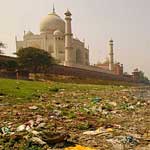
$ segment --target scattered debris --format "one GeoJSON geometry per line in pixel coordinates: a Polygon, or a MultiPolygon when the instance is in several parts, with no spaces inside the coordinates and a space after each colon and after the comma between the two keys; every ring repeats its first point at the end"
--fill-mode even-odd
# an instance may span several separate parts
{"type": "Polygon", "coordinates": [[[37,137],[32,137],[31,140],[33,142],[36,144],[45,145],[47,143],[43,141],[39,138],[37,137]]]}
{"type": "Polygon", "coordinates": [[[98,103],[103,99],[99,97],[96,97],[91,100],[93,103],[98,103]]]}
{"type": "Polygon", "coordinates": [[[70,147],[64,149],[66,150],[97,150],[92,148],[91,148],[79,145],[74,146],[76,147],[70,147]]]}
{"type": "Polygon", "coordinates": [[[30,106],[29,109],[33,110],[37,110],[39,108],[36,106],[30,106]]]}
{"type": "Polygon", "coordinates": [[[10,134],[11,133],[10,128],[6,127],[3,127],[1,128],[2,134],[7,135],[5,134],[10,134]]]}
{"type": "Polygon", "coordinates": [[[125,143],[129,144],[136,145],[139,143],[138,140],[137,140],[132,136],[126,136],[123,141],[123,143],[127,144],[125,143]]]}
{"type": "Polygon", "coordinates": [[[65,133],[61,133],[57,132],[59,133],[55,132],[42,132],[40,136],[42,137],[43,141],[44,141],[49,144],[54,144],[63,142],[69,138],[69,135],[65,133]]]}
{"type": "Polygon", "coordinates": [[[93,131],[86,131],[82,134],[87,135],[96,135],[104,133],[113,132],[113,129],[111,128],[104,129],[103,127],[99,128],[97,130],[93,131]]]}
{"type": "MultiPolygon", "coordinates": [[[[106,88],[103,90],[96,87],[92,88],[87,86],[84,90],[83,88],[78,86],[76,87],[68,85],[69,86],[69,90],[65,88],[64,83],[62,87],[56,86],[49,87],[48,92],[41,95],[39,91],[32,93],[37,97],[37,101],[32,99],[30,102],[25,102],[11,105],[10,100],[7,106],[7,98],[4,104],[3,101],[7,96],[2,97],[2,100],[0,106],[0,119],[1,117],[0,126],[0,149],[16,149],[20,148],[25,149],[37,149],[50,150],[54,149],[75,150],[102,150],[104,149],[109,150],[113,149],[118,150],[126,149],[145,150],[149,150],[150,134],[149,116],[150,102],[150,89],[143,90],[144,87],[133,87],[126,89],[122,89],[126,87],[120,87],[112,88],[106,92],[106,88]]],[[[16,101],[22,102],[21,98],[17,96],[16,101]]]]}
{"type": "Polygon", "coordinates": [[[19,132],[26,130],[26,125],[24,124],[22,125],[20,125],[17,129],[16,131],[19,132]]]}

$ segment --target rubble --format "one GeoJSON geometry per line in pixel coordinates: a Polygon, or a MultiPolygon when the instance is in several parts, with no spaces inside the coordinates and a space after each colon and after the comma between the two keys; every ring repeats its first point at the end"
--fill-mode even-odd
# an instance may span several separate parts
{"type": "Polygon", "coordinates": [[[104,133],[113,132],[113,129],[111,128],[104,129],[103,127],[100,128],[94,131],[86,131],[82,134],[87,135],[96,135],[104,133]]]}
{"type": "Polygon", "coordinates": [[[17,129],[18,132],[26,130],[26,125],[24,124],[22,125],[20,125],[17,129]]]}
{"type": "Polygon", "coordinates": [[[37,137],[33,137],[32,136],[31,141],[37,144],[44,145],[47,143],[43,141],[39,138],[37,137]]]}
{"type": "Polygon", "coordinates": [[[38,107],[36,106],[30,106],[29,109],[34,110],[38,109],[38,107]]]}

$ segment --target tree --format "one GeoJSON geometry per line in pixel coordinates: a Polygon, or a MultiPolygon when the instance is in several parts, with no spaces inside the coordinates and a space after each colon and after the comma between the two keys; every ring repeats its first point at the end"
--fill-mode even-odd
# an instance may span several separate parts
{"type": "MultiPolygon", "coordinates": [[[[4,53],[2,51],[1,48],[5,48],[5,44],[1,42],[0,43],[0,55],[4,53]]],[[[0,69],[4,68],[6,65],[6,63],[1,60],[0,61],[0,69]]]]}
{"type": "Polygon", "coordinates": [[[34,73],[39,72],[45,72],[49,66],[55,62],[54,60],[49,53],[44,50],[36,48],[30,47],[26,48],[23,48],[19,50],[16,54],[18,56],[17,60],[18,58],[18,63],[20,67],[24,69],[28,69],[29,71],[33,71],[34,73]]]}
{"type": "Polygon", "coordinates": [[[16,60],[10,60],[6,61],[6,64],[7,70],[16,70],[18,68],[18,64],[16,60]]]}
{"type": "Polygon", "coordinates": [[[2,69],[6,68],[6,62],[5,62],[1,60],[0,61],[0,69],[2,69]]]}
{"type": "Polygon", "coordinates": [[[149,85],[150,82],[148,78],[149,77],[146,77],[143,71],[139,71],[140,79],[143,83],[148,83],[149,85]]]}
{"type": "Polygon", "coordinates": [[[3,53],[1,49],[1,48],[5,48],[5,44],[1,42],[0,43],[0,54],[2,54],[3,53]]]}

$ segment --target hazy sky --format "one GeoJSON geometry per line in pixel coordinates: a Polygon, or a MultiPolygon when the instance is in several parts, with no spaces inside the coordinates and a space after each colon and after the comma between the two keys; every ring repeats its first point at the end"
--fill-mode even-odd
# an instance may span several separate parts
{"type": "Polygon", "coordinates": [[[106,57],[108,52],[108,41],[113,37],[114,43],[115,60],[119,61],[124,64],[125,70],[131,72],[134,68],[138,67],[142,70],[150,77],[150,71],[149,67],[150,59],[150,36],[149,32],[150,26],[150,21],[149,17],[150,13],[150,0],[0,0],[0,20],[0,40],[7,44],[7,48],[6,53],[10,55],[12,53],[16,51],[15,44],[15,35],[17,35],[18,39],[22,39],[24,29],[25,31],[30,30],[35,33],[39,33],[39,25],[41,18],[45,16],[52,11],[52,6],[54,2],[56,8],[56,12],[64,19],[64,13],[68,7],[73,15],[73,23],[72,21],[73,31],[74,35],[83,41],[85,37],[86,45],[90,44],[90,62],[95,63],[99,61],[103,61],[106,57]]]}

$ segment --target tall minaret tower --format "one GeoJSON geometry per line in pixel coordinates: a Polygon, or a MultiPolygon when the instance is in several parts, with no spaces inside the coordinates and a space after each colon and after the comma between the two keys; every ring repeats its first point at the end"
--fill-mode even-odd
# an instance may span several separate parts
{"type": "Polygon", "coordinates": [[[71,23],[72,19],[71,17],[72,15],[68,9],[67,12],[65,14],[66,25],[65,26],[65,61],[64,65],[67,66],[73,66],[71,65],[75,64],[75,57],[72,45],[72,39],[73,41],[72,36],[73,36],[72,31],[71,23]]]}
{"type": "Polygon", "coordinates": [[[112,71],[113,71],[114,67],[113,69],[114,65],[114,59],[113,46],[113,41],[112,38],[109,42],[110,49],[109,50],[109,70],[112,71]]]}

